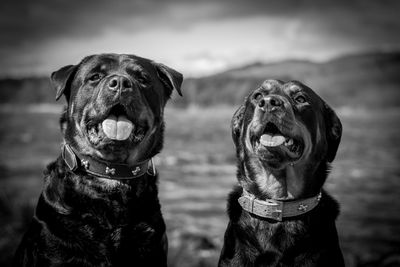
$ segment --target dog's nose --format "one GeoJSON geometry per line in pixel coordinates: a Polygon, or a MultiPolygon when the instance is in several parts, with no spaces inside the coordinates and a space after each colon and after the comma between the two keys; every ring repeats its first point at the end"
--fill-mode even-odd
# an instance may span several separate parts
{"type": "Polygon", "coordinates": [[[272,111],[279,107],[283,106],[283,101],[277,97],[273,96],[267,96],[265,97],[260,99],[257,106],[263,110],[267,110],[272,111]]]}
{"type": "Polygon", "coordinates": [[[133,86],[132,82],[127,77],[121,76],[113,76],[108,82],[108,88],[113,91],[119,91],[123,92],[131,89],[133,86]]]}

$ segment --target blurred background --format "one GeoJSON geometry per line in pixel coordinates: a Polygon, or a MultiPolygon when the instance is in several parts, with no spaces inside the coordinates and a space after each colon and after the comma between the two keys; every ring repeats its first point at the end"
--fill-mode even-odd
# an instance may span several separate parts
{"type": "Polygon", "coordinates": [[[0,266],[10,266],[10,260],[30,220],[42,187],[42,170],[60,154],[61,136],[57,120],[65,99],[55,103],[55,90],[50,87],[48,78],[51,72],[65,65],[78,63],[81,58],[89,54],[103,52],[132,53],[164,63],[184,73],[183,98],[174,96],[166,111],[166,136],[164,149],[156,160],[161,174],[160,191],[163,212],[168,228],[170,266],[216,266],[227,222],[225,208],[227,194],[236,182],[234,149],[230,133],[230,120],[234,111],[242,102],[245,96],[265,79],[299,80],[310,86],[336,110],[343,123],[344,131],[340,148],[325,187],[341,204],[341,214],[337,222],[340,240],[347,266],[400,266],[400,61],[400,0],[292,0],[288,1],[192,0],[97,0],[78,1],[68,0],[2,0],[0,6],[0,266]]]}

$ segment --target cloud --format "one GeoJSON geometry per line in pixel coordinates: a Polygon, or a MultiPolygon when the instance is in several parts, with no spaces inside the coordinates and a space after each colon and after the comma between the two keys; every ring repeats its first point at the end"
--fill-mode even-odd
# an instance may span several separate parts
{"type": "MultiPolygon", "coordinates": [[[[37,48],[35,53],[30,53],[26,51],[21,55],[28,54],[24,61],[33,62],[36,57],[44,60],[38,64],[35,70],[39,73],[58,68],[60,63],[65,64],[77,63],[83,57],[88,54],[106,52],[133,53],[165,63],[179,69],[187,75],[203,75],[253,61],[276,61],[280,59],[295,58],[309,58],[317,60],[323,60],[342,47],[329,36],[321,36],[318,32],[318,27],[311,32],[306,26],[306,20],[293,17],[289,18],[260,16],[238,19],[226,19],[217,23],[213,22],[200,22],[186,30],[159,27],[129,34],[124,30],[104,29],[102,33],[95,38],[83,36],[76,38],[57,38],[37,48]],[[313,54],[309,55],[311,47],[313,54]]],[[[21,71],[20,65],[15,71],[21,71]]]]}
{"type": "MultiPolygon", "coordinates": [[[[289,0],[283,1],[269,0],[252,0],[248,1],[236,0],[205,0],[201,1],[191,0],[115,0],[111,2],[107,0],[87,0],[83,1],[69,0],[39,0],[35,1],[27,0],[16,1],[12,0],[2,0],[0,14],[1,29],[4,34],[0,35],[1,40],[13,45],[23,43],[27,40],[38,42],[60,36],[78,37],[83,36],[95,36],[101,33],[104,27],[113,28],[121,27],[130,31],[142,31],[150,28],[164,25],[170,27],[181,27],[190,26],[200,21],[217,21],[227,19],[257,16],[278,16],[287,17],[309,15],[323,19],[322,23],[341,22],[337,19],[356,20],[360,15],[376,16],[378,20],[390,18],[395,21],[389,22],[399,24],[396,11],[400,4],[396,1],[385,1],[383,5],[376,1],[353,1],[325,0],[313,1],[289,0]],[[128,23],[133,17],[135,24],[128,23]]],[[[350,25],[358,24],[350,21],[350,25]]]]}
{"type": "Polygon", "coordinates": [[[106,0],[67,1],[63,0],[23,0],[19,1],[3,0],[0,7],[0,63],[3,67],[2,73],[20,74],[47,73],[60,65],[78,61],[83,55],[105,51],[134,53],[178,66],[194,76],[223,69],[230,66],[254,60],[276,60],[292,57],[300,57],[320,60],[340,54],[368,49],[399,48],[400,40],[400,23],[397,12],[400,6],[400,1],[390,0],[381,1],[365,0],[361,1],[351,0],[291,0],[287,1],[265,0],[244,1],[240,0],[199,1],[191,0],[135,0],[131,1],[117,0],[112,1],[106,0]]]}

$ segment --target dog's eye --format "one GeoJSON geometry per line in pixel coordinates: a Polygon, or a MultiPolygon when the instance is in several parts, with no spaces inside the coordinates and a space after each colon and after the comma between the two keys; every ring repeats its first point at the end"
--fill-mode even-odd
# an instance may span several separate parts
{"type": "Polygon", "coordinates": [[[94,74],[89,77],[89,81],[93,81],[92,82],[100,80],[101,77],[100,74],[96,73],[97,74],[94,74]]]}
{"type": "Polygon", "coordinates": [[[299,103],[305,103],[307,101],[305,97],[303,95],[299,95],[295,97],[295,101],[299,103]]]}
{"type": "Polygon", "coordinates": [[[149,80],[151,79],[146,76],[148,75],[141,75],[137,77],[136,80],[142,85],[146,87],[150,85],[151,81],[149,80]]]}
{"type": "Polygon", "coordinates": [[[139,83],[143,84],[147,84],[148,80],[146,78],[142,77],[138,77],[137,79],[139,83]]]}

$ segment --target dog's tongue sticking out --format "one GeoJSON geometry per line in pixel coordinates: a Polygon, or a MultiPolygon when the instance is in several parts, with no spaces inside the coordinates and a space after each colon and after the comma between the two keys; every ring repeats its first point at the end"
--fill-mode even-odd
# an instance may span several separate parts
{"type": "Polygon", "coordinates": [[[131,121],[128,120],[125,116],[121,115],[117,117],[113,115],[109,115],[102,123],[103,130],[107,137],[114,140],[126,140],[130,135],[134,128],[134,126],[131,121]]]}
{"type": "Polygon", "coordinates": [[[260,139],[260,143],[264,146],[271,147],[273,147],[281,145],[285,142],[285,137],[281,135],[277,135],[263,134],[260,139]]]}

